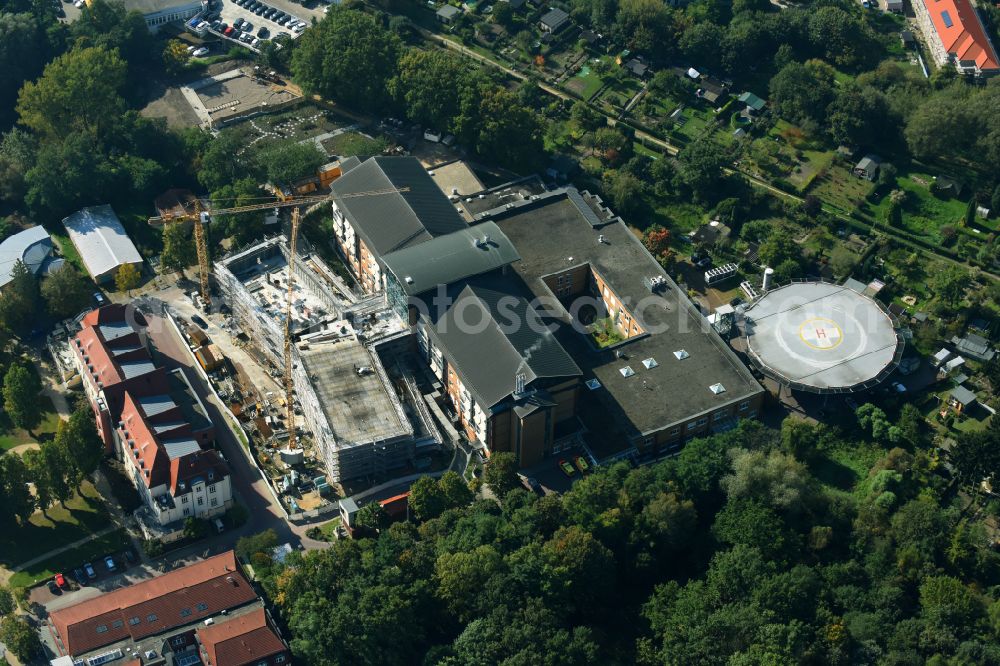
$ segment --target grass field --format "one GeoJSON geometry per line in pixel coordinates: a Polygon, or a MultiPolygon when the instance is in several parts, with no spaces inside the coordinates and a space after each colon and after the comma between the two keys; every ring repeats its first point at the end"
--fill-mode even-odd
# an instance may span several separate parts
{"type": "MultiPolygon", "coordinates": [[[[967,201],[957,199],[940,197],[931,192],[930,185],[935,179],[927,173],[911,172],[898,178],[896,187],[908,193],[902,211],[903,229],[912,234],[923,237],[931,242],[940,243],[942,239],[940,232],[942,227],[950,225],[957,227],[963,219],[966,211],[967,201]]],[[[877,220],[883,220],[888,204],[888,196],[882,196],[869,212],[877,220]]]]}
{"type": "Polygon", "coordinates": [[[13,574],[9,583],[11,587],[28,587],[54,576],[55,573],[65,573],[86,563],[97,559],[108,554],[124,550],[130,547],[130,542],[124,529],[119,529],[80,546],[38,563],[25,570],[13,574]]]}
{"type": "Polygon", "coordinates": [[[83,538],[94,532],[107,527],[109,518],[99,493],[89,481],[84,481],[81,492],[68,500],[65,507],[55,504],[44,514],[37,510],[26,525],[0,533],[0,565],[13,566],[83,538]]]}
{"type": "Polygon", "coordinates": [[[814,179],[809,190],[811,192],[828,204],[846,213],[856,208],[859,202],[863,203],[865,198],[873,188],[873,184],[866,180],[855,177],[844,164],[832,164],[827,170],[825,174],[814,179]]]}
{"type": "Polygon", "coordinates": [[[568,79],[564,84],[567,89],[575,93],[585,100],[589,100],[603,85],[604,83],[600,76],[593,72],[588,65],[584,65],[575,76],[568,79]]]}
{"type": "Polygon", "coordinates": [[[43,411],[41,424],[34,429],[34,437],[24,430],[13,426],[9,421],[6,414],[0,414],[0,453],[19,446],[46,439],[54,435],[60,419],[53,406],[50,398],[46,396],[39,396],[43,411]]]}

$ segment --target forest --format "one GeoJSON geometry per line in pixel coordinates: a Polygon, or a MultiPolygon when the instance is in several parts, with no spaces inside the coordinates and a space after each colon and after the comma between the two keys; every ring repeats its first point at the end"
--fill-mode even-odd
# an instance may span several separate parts
{"type": "Polygon", "coordinates": [[[384,526],[376,537],[336,541],[330,549],[297,554],[278,566],[269,556],[274,534],[242,539],[237,552],[251,563],[291,635],[292,651],[308,664],[526,665],[531,664],[1000,664],[1000,567],[994,548],[997,502],[979,514],[972,500],[985,473],[997,469],[1000,427],[960,442],[947,461],[930,443],[918,414],[905,406],[894,419],[870,403],[858,409],[856,422],[839,428],[786,419],[778,431],[745,420],[733,431],[689,442],[677,457],[637,469],[623,463],[597,470],[562,495],[537,496],[523,489],[500,453],[484,480],[500,499],[475,499],[453,474],[413,486],[411,521],[384,526]]]}

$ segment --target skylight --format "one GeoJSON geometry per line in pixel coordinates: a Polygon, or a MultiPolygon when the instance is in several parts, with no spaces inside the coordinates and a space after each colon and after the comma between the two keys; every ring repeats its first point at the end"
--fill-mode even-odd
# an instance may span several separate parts
{"type": "Polygon", "coordinates": [[[713,393],[717,395],[725,392],[726,390],[724,386],[720,383],[717,383],[710,386],[709,388],[713,393]]]}
{"type": "Polygon", "coordinates": [[[941,11],[941,17],[946,27],[950,28],[954,25],[951,17],[948,11],[941,11]]]}
{"type": "Polygon", "coordinates": [[[646,369],[652,369],[658,366],[657,361],[652,357],[645,359],[642,362],[646,369]]]}
{"type": "Polygon", "coordinates": [[[589,390],[596,390],[602,386],[598,379],[593,378],[586,381],[586,385],[589,390]]]}
{"type": "Polygon", "coordinates": [[[689,357],[689,353],[685,350],[681,349],[673,352],[674,356],[679,360],[685,359],[689,357]]]}
{"type": "Polygon", "coordinates": [[[632,376],[635,374],[633,370],[630,366],[625,366],[619,369],[619,371],[623,377],[627,378],[632,376]]]}

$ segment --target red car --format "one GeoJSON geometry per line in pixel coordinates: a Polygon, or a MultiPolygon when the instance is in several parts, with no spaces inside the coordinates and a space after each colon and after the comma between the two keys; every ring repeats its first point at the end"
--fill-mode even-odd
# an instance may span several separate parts
{"type": "Polygon", "coordinates": [[[229,36],[233,33],[234,29],[232,26],[225,28],[224,35],[229,36]]]}
{"type": "Polygon", "coordinates": [[[54,577],[55,583],[61,588],[66,588],[66,581],[64,575],[61,573],[57,573],[54,577]]]}

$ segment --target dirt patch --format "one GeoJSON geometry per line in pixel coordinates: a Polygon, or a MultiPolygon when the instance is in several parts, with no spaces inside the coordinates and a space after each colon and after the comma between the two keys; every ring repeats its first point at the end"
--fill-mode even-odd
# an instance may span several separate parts
{"type": "Polygon", "coordinates": [[[151,118],[164,118],[168,126],[175,129],[181,129],[198,125],[200,120],[190,104],[177,87],[159,89],[155,95],[141,112],[143,116],[151,118]]]}

